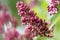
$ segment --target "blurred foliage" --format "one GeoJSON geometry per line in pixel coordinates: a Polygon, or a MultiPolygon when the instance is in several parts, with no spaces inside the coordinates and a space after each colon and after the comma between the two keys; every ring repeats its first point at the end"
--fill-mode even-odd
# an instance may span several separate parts
{"type": "MultiPolygon", "coordinates": [[[[59,9],[57,14],[56,14],[53,16],[52,17],[50,20],[52,23],[53,24],[55,24],[54,30],[54,34],[53,32],[54,36],[53,38],[48,38],[42,37],[44,38],[38,37],[37,37],[33,40],[60,40],[60,6],[58,6],[58,10],[59,9]]],[[[41,2],[39,2],[38,1],[37,6],[30,8],[33,10],[37,13],[37,16],[48,21],[50,19],[46,18],[48,17],[47,14],[48,14],[47,10],[48,2],[45,1],[47,0],[41,0],[41,2]]],[[[20,16],[18,16],[18,13],[16,7],[16,2],[20,0],[2,0],[2,2],[8,5],[13,16],[14,16],[18,18],[18,22],[19,20],[20,21],[20,16]]],[[[24,1],[28,2],[25,0],[24,0],[24,1]]],[[[19,23],[20,23],[20,22],[19,22],[19,23]]]]}
{"type": "Polygon", "coordinates": [[[20,16],[18,16],[18,12],[16,8],[16,4],[18,0],[1,0],[3,4],[7,5],[9,8],[12,15],[17,18],[19,25],[21,24],[20,16]]]}
{"type": "Polygon", "coordinates": [[[10,11],[11,11],[13,16],[15,16],[18,20],[19,24],[20,22],[20,16],[18,16],[18,13],[16,8],[16,4],[18,0],[10,0],[8,1],[8,5],[10,9],[10,11]]]}

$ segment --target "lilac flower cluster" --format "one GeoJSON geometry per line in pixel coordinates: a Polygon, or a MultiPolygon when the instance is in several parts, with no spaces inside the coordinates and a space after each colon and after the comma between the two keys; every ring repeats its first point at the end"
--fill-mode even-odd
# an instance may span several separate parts
{"type": "Polygon", "coordinates": [[[3,40],[21,40],[23,39],[21,34],[19,34],[19,32],[17,32],[16,27],[18,25],[17,19],[14,17],[7,11],[8,10],[7,7],[5,6],[0,2],[0,34],[5,34],[3,35],[4,38],[3,40]],[[5,26],[6,26],[6,29],[5,29],[5,26]],[[9,23],[9,22],[11,22],[9,23]],[[12,23],[10,24],[10,23],[12,23]],[[11,25],[12,24],[12,25],[11,25]]]}
{"type": "Polygon", "coordinates": [[[58,11],[57,5],[60,5],[60,1],[58,0],[51,0],[51,3],[50,1],[48,8],[48,12],[51,14],[49,15],[56,14],[58,11]]]}
{"type": "Polygon", "coordinates": [[[51,15],[57,13],[57,8],[55,4],[51,3],[50,3],[48,7],[48,11],[50,14],[51,15]]]}
{"type": "Polygon", "coordinates": [[[35,11],[30,10],[30,7],[26,5],[22,2],[21,1],[16,3],[18,4],[16,6],[18,10],[18,15],[22,16],[21,17],[22,24],[27,25],[28,25],[26,29],[25,30],[25,35],[28,36],[26,37],[31,39],[29,40],[34,40],[32,38],[39,35],[42,36],[51,37],[50,34],[51,33],[47,26],[48,26],[48,23],[44,21],[46,20],[44,20],[40,19],[37,15],[36,17],[36,13],[33,12],[35,11]]]}
{"type": "Polygon", "coordinates": [[[13,27],[15,27],[19,24],[18,23],[15,17],[12,16],[7,10],[8,10],[6,6],[4,6],[0,1],[0,32],[1,34],[4,30],[4,24],[8,25],[9,21],[12,23],[13,27]]]}

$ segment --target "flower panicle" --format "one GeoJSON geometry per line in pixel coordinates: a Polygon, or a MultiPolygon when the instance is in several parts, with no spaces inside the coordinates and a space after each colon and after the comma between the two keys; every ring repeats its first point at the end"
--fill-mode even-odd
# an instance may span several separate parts
{"type": "Polygon", "coordinates": [[[29,38],[32,38],[39,35],[41,36],[52,37],[50,34],[52,32],[48,29],[47,25],[48,27],[48,23],[44,20],[41,19],[37,16],[35,15],[38,13],[36,13],[30,9],[30,7],[24,4],[24,3],[20,1],[18,2],[17,2],[16,6],[18,11],[18,15],[21,16],[21,20],[23,25],[28,25],[26,29],[25,28],[25,32],[26,36],[29,36],[29,38]]]}
{"type": "Polygon", "coordinates": [[[51,1],[48,6],[47,8],[49,13],[51,14],[49,15],[52,15],[58,13],[58,9],[57,5],[60,5],[60,0],[51,0],[51,1]]]}

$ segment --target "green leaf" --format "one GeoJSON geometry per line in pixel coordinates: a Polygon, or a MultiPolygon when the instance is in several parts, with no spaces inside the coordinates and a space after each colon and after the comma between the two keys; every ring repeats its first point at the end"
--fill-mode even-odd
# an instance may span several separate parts
{"type": "Polygon", "coordinates": [[[43,19],[44,21],[44,19],[47,20],[48,20],[47,14],[48,14],[47,8],[48,4],[46,1],[47,0],[41,0],[41,2],[37,4],[39,5],[37,6],[32,8],[35,12],[35,14],[36,12],[38,17],[43,19]]]}
{"type": "Polygon", "coordinates": [[[18,12],[18,11],[16,7],[16,4],[18,0],[9,0],[8,3],[8,5],[13,16],[17,18],[19,25],[21,25],[20,15],[19,17],[18,12]]]}
{"type": "Polygon", "coordinates": [[[40,8],[38,7],[33,7],[35,8],[31,8],[33,9],[36,14],[37,12],[37,15],[38,17],[43,19],[47,19],[47,15],[46,17],[45,14],[42,13],[40,8]]]}

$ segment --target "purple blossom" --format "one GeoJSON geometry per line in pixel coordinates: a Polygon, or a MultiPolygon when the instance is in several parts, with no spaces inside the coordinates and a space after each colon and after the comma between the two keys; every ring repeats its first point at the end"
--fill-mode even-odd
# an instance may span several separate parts
{"type": "Polygon", "coordinates": [[[58,12],[58,10],[56,6],[56,4],[52,3],[50,3],[48,7],[48,11],[50,14],[50,15],[54,14],[58,12]]]}
{"type": "MultiPolygon", "coordinates": [[[[18,2],[17,2],[16,6],[18,10],[18,15],[22,17],[21,18],[22,24],[27,25],[28,25],[26,29],[25,30],[25,34],[28,39],[29,40],[33,40],[33,37],[40,35],[41,36],[51,37],[52,36],[48,36],[51,32],[48,28],[47,26],[48,24],[46,21],[41,19],[37,16],[36,17],[36,13],[33,12],[35,11],[30,10],[30,7],[24,4],[24,3],[20,1],[18,2]]],[[[55,7],[55,6],[54,5],[54,7],[55,7]]]]}
{"type": "Polygon", "coordinates": [[[51,0],[51,1],[48,6],[48,11],[50,14],[51,15],[58,13],[58,10],[57,5],[60,5],[60,0],[51,0]]]}
{"type": "Polygon", "coordinates": [[[0,4],[0,34],[2,32],[4,28],[4,24],[7,24],[8,26],[9,20],[11,22],[14,27],[16,27],[18,24],[17,19],[10,14],[7,10],[9,9],[1,3],[0,4]]]}

